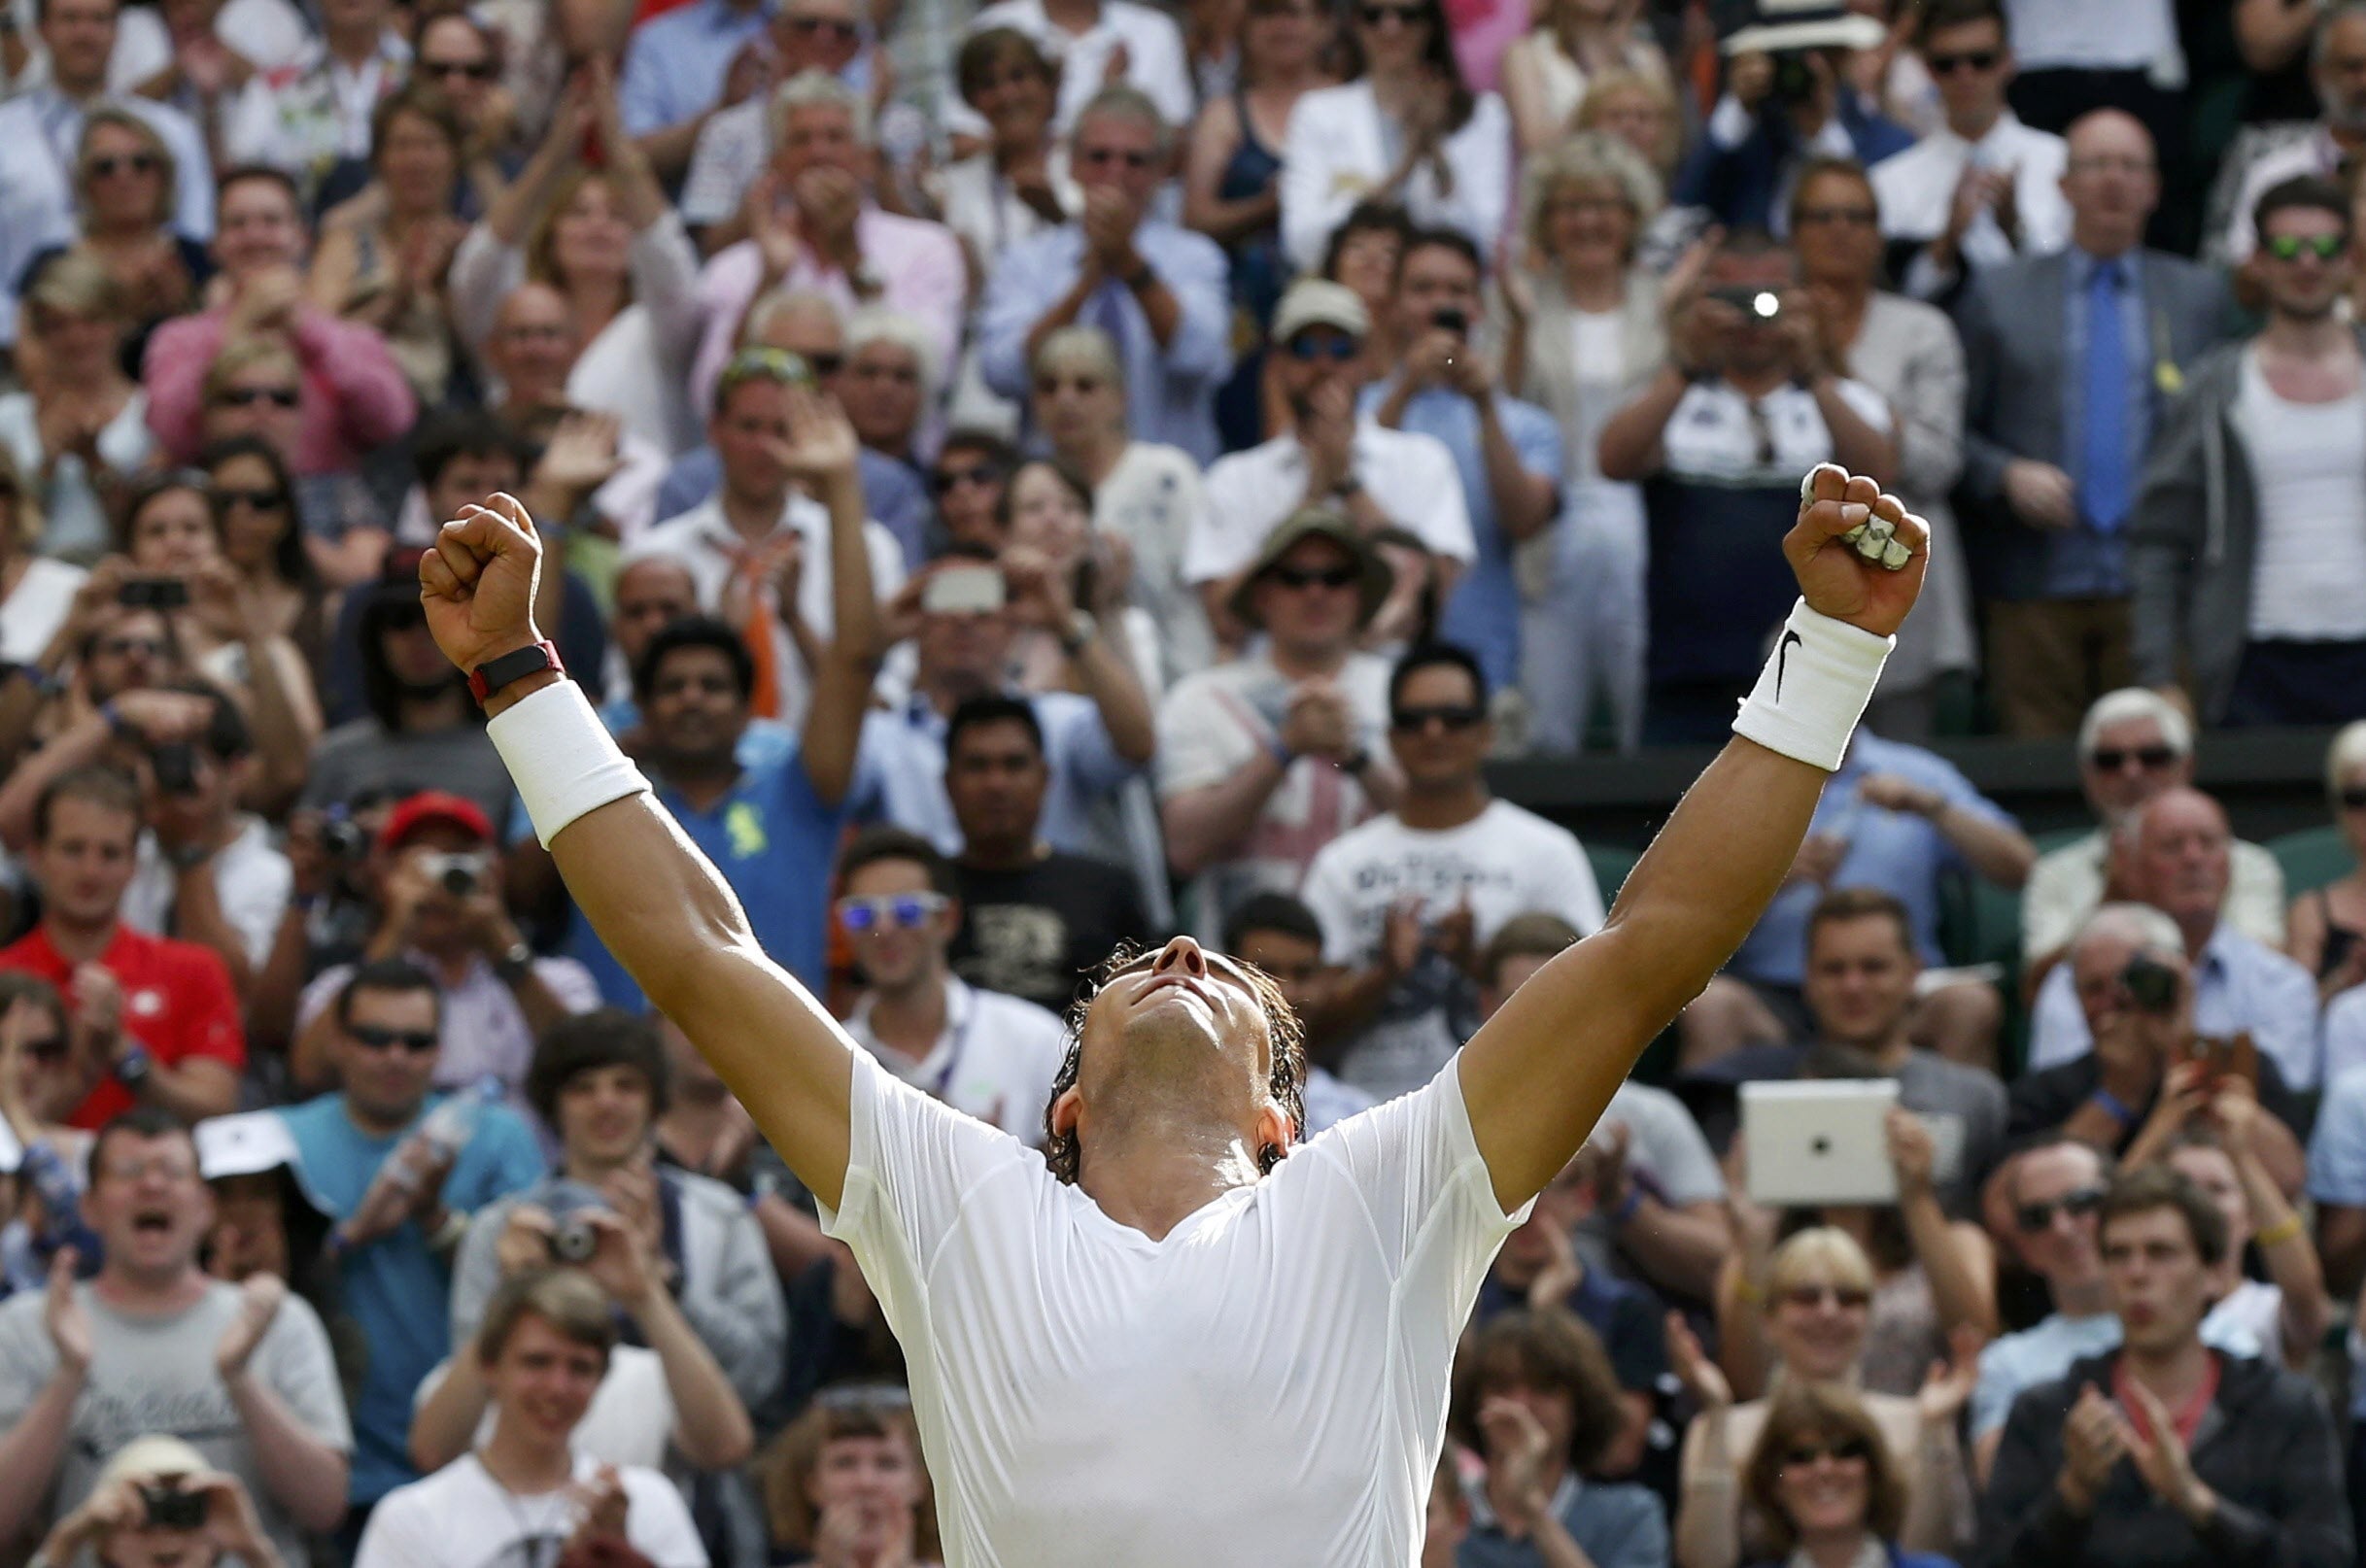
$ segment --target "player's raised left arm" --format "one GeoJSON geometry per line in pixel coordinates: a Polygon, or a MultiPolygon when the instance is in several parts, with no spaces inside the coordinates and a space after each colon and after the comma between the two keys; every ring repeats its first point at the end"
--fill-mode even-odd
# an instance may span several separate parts
{"type": "Polygon", "coordinates": [[[1783,542],[1803,596],[1750,703],[1745,728],[1770,743],[1736,736],[1690,790],[1626,883],[1601,931],[1562,954],[1524,984],[1461,1052],[1458,1073],[1473,1130],[1499,1201],[1508,1212],[1541,1190],[1582,1144],[1643,1047],[1701,990],[1755,924],[1799,851],[1822,786],[1872,684],[1885,647],[1919,593],[1927,559],[1927,529],[1872,482],[1826,464],[1811,474],[1799,522],[1783,542]],[[1896,569],[1869,562],[1842,536],[1870,515],[1890,523],[1911,556],[1896,569]],[[1820,763],[1798,760],[1771,746],[1817,756],[1820,763]]]}

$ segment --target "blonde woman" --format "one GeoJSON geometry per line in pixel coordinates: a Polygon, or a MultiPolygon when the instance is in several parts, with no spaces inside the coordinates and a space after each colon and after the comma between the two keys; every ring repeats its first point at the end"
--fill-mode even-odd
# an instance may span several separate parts
{"type": "Polygon", "coordinates": [[[17,365],[25,389],[0,397],[0,447],[7,448],[47,519],[37,546],[43,554],[86,563],[105,552],[110,534],[109,515],[123,481],[154,460],[155,445],[146,424],[147,397],[120,365],[127,327],[124,292],[117,278],[92,254],[78,250],[55,254],[36,266],[22,299],[17,365]]]}
{"type": "MultiPolygon", "coordinates": [[[[1739,1489],[1739,1466],[1757,1444],[1771,1404],[1766,1397],[1738,1403],[1724,1372],[1707,1356],[1680,1313],[1666,1320],[1671,1364],[1699,1406],[1683,1444],[1674,1541],[1678,1568],[1733,1568],[1765,1553],[1772,1539],[1765,1521],[1754,1517],[1739,1489]]],[[[1863,1247],[1843,1230],[1819,1227],[1800,1232],[1775,1250],[1763,1288],[1777,1395],[1794,1383],[1853,1385],[1869,1333],[1874,1269],[1863,1247]]],[[[1917,1396],[1869,1392],[1860,1395],[1895,1465],[1910,1478],[1900,1542],[1908,1550],[1946,1552],[1971,1532],[1972,1504],[1957,1434],[1958,1417],[1976,1378],[1976,1350],[1966,1345],[1949,1364],[1935,1365],[1917,1396]]]]}
{"type": "Polygon", "coordinates": [[[135,346],[156,323],[199,307],[199,289],[215,269],[204,245],[175,229],[179,174],[171,151],[150,123],[122,107],[99,106],[86,116],[73,172],[80,237],[70,249],[98,261],[120,284],[135,346]]]}
{"type": "Polygon", "coordinates": [[[1670,72],[1663,51],[1638,20],[1638,0],[1549,0],[1539,10],[1534,30],[1511,44],[1502,60],[1502,89],[1520,151],[1525,157],[1552,145],[1563,134],[1592,83],[1609,72],[1624,71],[1668,85],[1670,72]]]}
{"type": "Polygon", "coordinates": [[[1601,477],[1596,454],[1602,426],[1656,372],[1666,352],[1663,285],[1636,264],[1639,237],[1663,205],[1659,181],[1629,146],[1602,132],[1566,137],[1530,159],[1524,174],[1520,233],[1525,265],[1507,269],[1500,288],[1506,383],[1560,422],[1567,472],[1560,523],[1521,547],[1516,562],[1522,592],[1523,685],[1530,699],[1533,746],[1551,756],[1576,753],[1598,697],[1607,700],[1620,751],[1639,747],[1643,708],[1645,523],[1640,488],[1601,477]]]}

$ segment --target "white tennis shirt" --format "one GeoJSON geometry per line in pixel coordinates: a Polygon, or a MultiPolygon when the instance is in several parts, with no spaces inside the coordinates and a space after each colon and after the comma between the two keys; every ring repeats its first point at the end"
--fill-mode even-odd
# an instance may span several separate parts
{"type": "Polygon", "coordinates": [[[935,1489],[947,1568],[1186,1568],[1252,1560],[1308,1568],[1409,1568],[1421,1550],[1423,1505],[1444,1434],[1453,1349],[1492,1254],[1526,1213],[1503,1214],[1475,1143],[1454,1063],[1420,1090],[1343,1122],[1292,1152],[1269,1177],[1210,1202],[1158,1241],[1110,1218],[1082,1191],[1055,1180],[1036,1150],[897,1081],[863,1053],[854,1058],[850,1155],[841,1209],[823,1212],[824,1229],[851,1245],[906,1352],[914,1408],[935,1489]]]}

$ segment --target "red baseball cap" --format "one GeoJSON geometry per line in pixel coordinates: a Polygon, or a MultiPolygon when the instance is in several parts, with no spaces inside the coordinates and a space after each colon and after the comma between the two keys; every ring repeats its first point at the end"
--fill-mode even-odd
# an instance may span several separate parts
{"type": "Polygon", "coordinates": [[[449,824],[459,827],[477,839],[489,843],[494,839],[493,826],[482,808],[466,798],[446,791],[429,790],[411,795],[394,805],[379,833],[377,846],[381,852],[391,853],[399,849],[421,829],[437,824],[449,824]]]}

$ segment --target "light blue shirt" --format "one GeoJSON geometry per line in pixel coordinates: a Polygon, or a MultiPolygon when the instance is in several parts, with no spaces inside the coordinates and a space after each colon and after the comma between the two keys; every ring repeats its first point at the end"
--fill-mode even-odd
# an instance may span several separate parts
{"type": "MultiPolygon", "coordinates": [[[[886,822],[927,838],[948,857],[959,854],[964,839],[944,788],[946,720],[925,698],[915,695],[895,710],[871,712],[865,719],[857,776],[849,804],[854,821],[861,824],[886,822]]],[[[1042,732],[1049,778],[1039,826],[1040,835],[1054,850],[1075,854],[1095,853],[1090,815],[1097,801],[1114,793],[1138,770],[1116,754],[1096,705],[1080,694],[1056,692],[1028,696],[1042,732]]]]}
{"type": "MultiPolygon", "coordinates": [[[[1139,302],[1121,281],[1107,280],[1078,314],[1077,324],[1114,329],[1128,394],[1128,428],[1136,441],[1179,446],[1204,467],[1219,453],[1213,414],[1213,394],[1232,369],[1229,272],[1225,255],[1210,238],[1156,219],[1145,219],[1134,234],[1134,248],[1179,302],[1181,317],[1171,342],[1160,347],[1139,302]]],[[[1032,329],[1074,286],[1080,273],[1085,246],[1081,228],[1072,223],[1012,246],[993,267],[977,317],[981,371],[991,390],[1025,406],[1032,383],[1025,343],[1032,329]]]]}
{"type": "Polygon", "coordinates": [[[2322,1076],[2327,1083],[2333,1083],[2353,1068],[2366,1067],[2366,986],[2357,986],[2339,994],[2323,1008],[2322,1076]]]}
{"type": "MultiPolygon", "coordinates": [[[[2155,344],[2144,297],[2141,250],[2131,250],[2118,257],[2121,340],[2126,352],[2128,454],[2125,470],[2133,485],[2143,471],[2143,458],[2156,420],[2152,383],[2155,344]]],[[[2082,515],[2075,528],[2050,534],[2044,585],[2045,597],[2123,597],[2130,592],[2125,561],[2125,528],[2107,535],[2082,515]]],[[[2068,247],[2061,396],[2064,417],[2059,463],[2075,481],[2082,470],[2089,289],[2100,260],[2075,246],[2068,247]]]]}
{"type": "MultiPolygon", "coordinates": [[[[350,1498],[364,1505],[420,1477],[407,1456],[415,1389],[451,1351],[447,1301],[452,1284],[449,1264],[434,1254],[417,1221],[406,1221],[393,1233],[343,1255],[339,1268],[343,1311],[362,1330],[369,1351],[352,1411],[355,1439],[350,1498]]],[[[354,1124],[339,1092],[278,1111],[294,1137],[305,1193],[334,1220],[352,1215],[384,1161],[412,1130],[375,1138],[354,1124]]],[[[446,1177],[442,1196],[446,1209],[469,1214],[542,1178],[546,1168],[533,1133],[517,1111],[490,1105],[446,1177]]],[[[412,1127],[446,1097],[435,1094],[424,1105],[412,1127]]]]}
{"type": "Polygon", "coordinates": [[[687,121],[717,103],[733,57],[769,25],[771,7],[759,3],[740,10],[722,0],[696,0],[662,14],[635,27],[629,39],[617,93],[624,129],[638,138],[687,121]]]}
{"type": "MultiPolygon", "coordinates": [[[[1874,887],[1899,899],[1907,908],[1920,959],[1928,967],[1944,963],[1937,942],[1941,874],[1969,866],[1932,820],[1916,814],[1884,810],[1866,804],[1857,794],[1862,781],[1874,775],[1895,775],[1943,795],[1952,806],[2008,827],[2014,819],[1984,798],[1957,768],[1928,750],[1880,737],[1860,728],[1841,765],[1825,786],[1808,833],[1838,835],[1848,845],[1829,887],[1874,887]]],[[[1755,981],[1796,986],[1803,979],[1807,919],[1825,889],[1801,882],[1779,892],[1732,960],[1733,969],[1755,981]]]]}
{"type": "MultiPolygon", "coordinates": [[[[2304,1093],[2319,1082],[2317,992],[2313,977],[2300,963],[2219,922],[2195,966],[2194,1028],[2202,1035],[2225,1038],[2247,1030],[2260,1052],[2274,1059],[2287,1086],[2304,1093]]],[[[2055,1066],[2086,1054],[2093,1041],[2077,998],[2070,964],[2058,964],[2040,985],[2032,1014],[2029,1072],[2055,1066]]]]}
{"type": "MultiPolygon", "coordinates": [[[[2075,1361],[2107,1352],[2120,1346],[2123,1331],[2120,1319],[2111,1312],[2075,1318],[2056,1312],[2029,1329],[1995,1340],[1980,1352],[1977,1381],[1971,1402],[1971,1428],[1974,1439],[2003,1428],[2014,1401],[2029,1388],[2066,1375],[2075,1361]]],[[[2199,1326],[2202,1343],[2231,1355],[2258,1357],[2263,1349],[2251,1332],[2213,1311],[2199,1326]]]]}
{"type": "Polygon", "coordinates": [[[2318,1204],[2349,1208],[2366,1208],[2366,1068],[2353,1068],[2329,1076],[2309,1143],[2307,1187],[2310,1197],[2318,1204]]]}
{"type": "MultiPolygon", "coordinates": [[[[1516,684],[1520,667],[1520,598],[1512,562],[1512,545],[1498,518],[1488,475],[1478,405],[1469,397],[1445,388],[1428,388],[1409,398],[1399,428],[1435,437],[1449,449],[1457,467],[1477,549],[1476,559],[1446,604],[1439,631],[1443,639],[1470,650],[1478,657],[1492,691],[1516,684]]],[[[1536,406],[1497,393],[1493,397],[1497,414],[1521,465],[1560,487],[1565,473],[1559,422],[1536,406]]],[[[1363,392],[1359,407],[1369,415],[1386,399],[1388,386],[1375,383],[1363,392]]]]}
{"type": "MultiPolygon", "coordinates": [[[[903,550],[907,572],[917,574],[927,562],[926,534],[934,514],[925,482],[909,464],[866,446],[858,450],[858,472],[868,515],[892,533],[903,550]]],[[[713,497],[721,486],[722,462],[711,445],[702,445],[678,457],[668,470],[658,490],[654,517],[667,521],[692,510],[713,497]]]]}

